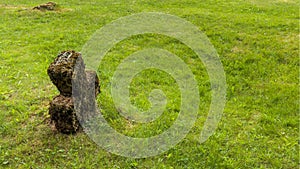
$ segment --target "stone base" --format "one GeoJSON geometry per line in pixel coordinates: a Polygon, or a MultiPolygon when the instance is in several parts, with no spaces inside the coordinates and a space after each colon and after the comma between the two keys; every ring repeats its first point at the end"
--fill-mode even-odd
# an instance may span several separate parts
{"type": "Polygon", "coordinates": [[[49,109],[49,112],[51,120],[54,124],[56,128],[59,132],[68,134],[73,133],[74,133],[79,130],[80,126],[79,122],[76,117],[76,114],[74,110],[74,105],[73,101],[71,97],[66,97],[62,95],[58,95],[51,101],[49,109]]]}

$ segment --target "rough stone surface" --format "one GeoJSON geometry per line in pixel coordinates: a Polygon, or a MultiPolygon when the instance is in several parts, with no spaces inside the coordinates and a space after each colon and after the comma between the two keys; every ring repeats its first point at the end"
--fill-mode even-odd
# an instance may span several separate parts
{"type": "Polygon", "coordinates": [[[74,67],[76,63],[77,62],[83,70],[81,71],[84,71],[85,67],[82,59],[80,53],[76,53],[75,51],[62,51],[57,57],[50,65],[47,71],[48,74],[53,84],[55,85],[62,95],[67,96],[71,96],[72,94],[72,79],[74,67]]]}
{"type": "Polygon", "coordinates": [[[62,51],[57,57],[49,66],[47,72],[51,80],[60,92],[60,94],[54,98],[50,104],[49,111],[50,116],[51,120],[54,124],[57,130],[63,133],[74,133],[81,128],[79,121],[81,122],[85,122],[94,117],[97,109],[96,108],[95,98],[100,92],[99,80],[95,71],[85,71],[85,66],[81,54],[74,51],[62,51]],[[74,99],[77,99],[75,103],[77,104],[74,106],[74,99]]]}
{"type": "Polygon", "coordinates": [[[39,5],[33,8],[33,10],[54,10],[57,4],[54,2],[47,2],[47,3],[39,5]]]}
{"type": "Polygon", "coordinates": [[[88,90],[94,90],[94,89],[90,87],[94,85],[91,84],[94,83],[95,89],[95,96],[96,96],[100,93],[100,89],[99,80],[96,72],[88,70],[86,72],[86,76],[88,84],[90,84],[88,90]]]}
{"type": "Polygon", "coordinates": [[[49,109],[49,113],[50,115],[51,121],[53,121],[57,130],[60,132],[67,134],[76,132],[79,128],[80,127],[79,123],[77,119],[76,113],[74,110],[74,105],[73,100],[71,97],[67,97],[62,95],[58,95],[51,101],[49,109]]]}

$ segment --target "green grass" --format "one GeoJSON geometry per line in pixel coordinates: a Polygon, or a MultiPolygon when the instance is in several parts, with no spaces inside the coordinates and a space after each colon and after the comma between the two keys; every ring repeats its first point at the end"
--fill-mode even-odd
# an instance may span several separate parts
{"type": "Polygon", "coordinates": [[[94,0],[90,2],[84,1],[55,0],[61,6],[57,11],[47,12],[31,11],[32,7],[45,2],[40,0],[33,2],[21,0],[1,0],[0,5],[0,168],[141,168],[299,168],[299,17],[299,0],[268,0],[264,1],[254,0],[240,1],[211,0],[157,1],[150,0],[136,1],[116,1],[94,0]],[[105,57],[99,69],[99,73],[102,92],[98,97],[102,112],[111,125],[118,131],[126,135],[137,137],[146,137],[159,134],[172,125],[180,108],[180,93],[174,79],[164,72],[154,69],[146,70],[136,76],[130,87],[132,103],[145,111],[150,105],[147,99],[150,89],[159,88],[165,92],[169,102],[163,115],[153,123],[143,124],[127,122],[115,109],[110,94],[110,79],[118,64],[133,52],[149,47],[157,47],[167,49],[180,57],[191,68],[198,82],[201,103],[199,109],[199,118],[191,131],[183,141],[168,151],[158,156],[141,159],[126,158],[109,153],[99,147],[83,133],[72,135],[65,135],[53,132],[47,123],[49,102],[58,92],[47,76],[46,69],[60,51],[71,49],[79,51],[96,30],[116,19],[139,12],[161,12],[179,16],[191,22],[206,34],[218,52],[226,73],[227,83],[227,101],[223,116],[214,135],[203,144],[198,143],[198,139],[209,108],[211,98],[209,78],[204,66],[191,50],[177,40],[160,35],[147,34],[132,37],[117,44],[105,57]]]}

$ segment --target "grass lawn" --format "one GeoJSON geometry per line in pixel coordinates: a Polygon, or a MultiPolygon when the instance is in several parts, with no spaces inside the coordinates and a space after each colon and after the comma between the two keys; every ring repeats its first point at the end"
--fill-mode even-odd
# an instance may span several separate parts
{"type": "Polygon", "coordinates": [[[43,12],[30,9],[35,6],[47,2],[40,0],[33,2],[22,0],[1,0],[0,5],[0,168],[148,168],[299,168],[299,37],[299,1],[295,0],[237,0],[233,1],[217,0],[170,0],[166,1],[150,0],[135,1],[115,0],[95,0],[91,1],[55,0],[61,6],[55,11],[43,12]],[[53,131],[47,123],[49,102],[59,93],[47,75],[47,68],[60,51],[71,49],[79,51],[96,30],[118,18],[141,12],[160,12],[175,15],[185,19],[195,25],[206,34],[218,52],[226,74],[227,84],[227,102],[222,118],[214,135],[201,145],[198,140],[205,118],[208,113],[211,97],[209,78],[203,63],[188,47],[176,40],[163,35],[149,34],[133,36],[118,43],[104,58],[98,70],[102,92],[97,99],[105,118],[117,131],[125,135],[136,137],[148,137],[161,133],[172,125],[180,109],[180,95],[176,81],[165,72],[154,69],[145,70],[136,76],[130,85],[131,102],[141,109],[146,110],[151,106],[147,98],[152,89],[159,88],[164,91],[168,99],[168,103],[164,112],[156,121],[145,124],[131,122],[122,117],[114,107],[110,92],[110,79],[121,61],[134,52],[151,47],[163,48],[177,55],[187,64],[194,74],[198,82],[200,96],[199,117],[191,131],[184,140],[168,151],[158,156],[136,159],[124,157],[112,154],[99,147],[83,132],[75,135],[65,135],[53,131]]]}

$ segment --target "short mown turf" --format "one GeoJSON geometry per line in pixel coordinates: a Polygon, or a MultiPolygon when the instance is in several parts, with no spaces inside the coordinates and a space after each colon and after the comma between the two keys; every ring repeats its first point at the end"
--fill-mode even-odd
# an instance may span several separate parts
{"type": "Polygon", "coordinates": [[[135,1],[115,0],[95,0],[91,1],[61,0],[54,1],[60,6],[54,11],[46,11],[30,10],[35,6],[46,2],[41,0],[33,2],[22,0],[1,0],[0,5],[0,168],[153,168],[299,168],[299,32],[299,1],[295,0],[229,0],[170,0],[166,1],[152,0],[135,1]],[[72,49],[79,51],[96,30],[121,17],[141,12],[160,12],[178,16],[192,23],[208,36],[218,53],[226,74],[227,84],[227,102],[222,118],[214,135],[201,145],[198,140],[205,118],[208,113],[211,97],[209,77],[203,64],[188,47],[176,40],[162,35],[150,34],[134,36],[118,43],[104,58],[98,70],[102,93],[96,98],[103,114],[112,127],[122,134],[134,137],[147,137],[161,133],[172,125],[178,114],[180,107],[180,95],[176,81],[165,72],[154,69],[148,69],[137,75],[130,85],[131,103],[146,111],[150,106],[148,96],[152,89],[159,88],[164,91],[169,100],[163,116],[149,124],[133,123],[123,118],[115,108],[110,91],[110,80],[119,63],[127,56],[139,50],[150,47],[163,48],[179,56],[190,68],[198,81],[200,97],[199,117],[195,125],[185,139],[168,151],[158,156],[140,159],[135,159],[114,155],[97,146],[86,134],[66,135],[52,131],[47,122],[49,101],[59,93],[47,75],[46,69],[60,51],[72,49]]]}

